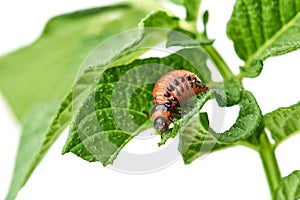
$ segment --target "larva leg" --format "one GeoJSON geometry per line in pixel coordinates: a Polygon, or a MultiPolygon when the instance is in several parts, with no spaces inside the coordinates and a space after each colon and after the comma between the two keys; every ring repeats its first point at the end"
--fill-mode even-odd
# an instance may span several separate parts
{"type": "Polygon", "coordinates": [[[171,116],[170,115],[169,119],[171,122],[175,122],[177,119],[175,117],[171,116]]]}

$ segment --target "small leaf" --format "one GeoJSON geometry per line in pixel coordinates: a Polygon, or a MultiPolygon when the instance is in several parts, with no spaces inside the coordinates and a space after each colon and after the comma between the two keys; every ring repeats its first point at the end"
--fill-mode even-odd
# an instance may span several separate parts
{"type": "Polygon", "coordinates": [[[201,0],[183,0],[183,5],[185,6],[186,10],[186,20],[189,21],[196,21],[198,16],[199,8],[200,8],[201,0]]]}
{"type": "Polygon", "coordinates": [[[241,99],[239,103],[240,109],[238,117],[236,121],[231,128],[223,133],[216,134],[212,134],[217,138],[218,141],[222,143],[228,144],[234,143],[247,138],[248,137],[252,135],[259,126],[262,119],[261,111],[253,95],[248,91],[244,91],[241,99]]]}
{"type": "Polygon", "coordinates": [[[289,175],[281,180],[280,184],[276,190],[273,196],[274,200],[295,200],[300,198],[300,172],[299,170],[293,172],[289,175]]]}
{"type": "Polygon", "coordinates": [[[228,106],[232,106],[238,104],[242,96],[243,92],[243,87],[240,81],[235,77],[231,77],[223,82],[224,83],[218,83],[211,86],[211,88],[217,101],[219,106],[223,107],[228,106]]]}
{"type": "Polygon", "coordinates": [[[179,136],[179,144],[178,148],[183,158],[185,164],[189,164],[196,159],[201,156],[213,151],[219,150],[219,149],[227,147],[227,145],[223,145],[216,142],[218,141],[208,132],[209,127],[209,123],[207,113],[200,113],[199,118],[194,118],[189,121],[185,126],[186,127],[181,127],[181,130],[179,136]]]}
{"type": "Polygon", "coordinates": [[[231,17],[227,25],[227,35],[234,43],[235,50],[241,59],[245,61],[245,66],[241,68],[241,75],[248,77],[255,77],[259,75],[262,69],[263,61],[269,57],[284,54],[300,48],[300,33],[299,29],[300,21],[300,4],[299,0],[292,0],[288,1],[280,0],[267,0],[263,1],[257,0],[247,1],[241,0],[237,0],[231,17]]]}
{"type": "Polygon", "coordinates": [[[150,14],[143,19],[141,23],[142,24],[141,27],[151,27],[168,28],[172,29],[177,28],[179,25],[179,19],[176,17],[170,16],[166,13],[162,11],[157,11],[155,12],[150,14]]]}
{"type": "Polygon", "coordinates": [[[263,119],[264,125],[270,130],[271,134],[277,145],[292,135],[300,131],[300,102],[289,107],[286,107],[280,108],[272,112],[265,115],[263,119]]]}
{"type": "Polygon", "coordinates": [[[207,37],[207,25],[209,18],[209,12],[206,10],[203,15],[203,23],[204,29],[203,34],[206,39],[207,37]]]}
{"type": "Polygon", "coordinates": [[[111,164],[123,147],[135,136],[146,128],[153,127],[149,117],[153,104],[152,92],[154,83],[164,74],[173,69],[180,69],[195,70],[193,65],[192,65],[180,56],[192,50],[183,50],[164,58],[150,58],[142,60],[137,60],[127,65],[122,65],[109,68],[101,74],[95,93],[91,93],[84,103],[80,108],[78,113],[72,124],[68,139],[62,153],[72,152],[84,159],[90,161],[99,161],[104,165],[111,164]]]}
{"type": "Polygon", "coordinates": [[[206,26],[208,22],[209,18],[209,14],[208,10],[206,10],[203,15],[203,24],[205,28],[206,31],[206,26]]]}

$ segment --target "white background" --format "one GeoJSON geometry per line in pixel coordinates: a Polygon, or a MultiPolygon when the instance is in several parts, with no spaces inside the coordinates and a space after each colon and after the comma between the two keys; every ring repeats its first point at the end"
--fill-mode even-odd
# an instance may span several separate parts
{"type": "MultiPolygon", "coordinates": [[[[223,199],[237,200],[244,199],[270,199],[268,188],[258,153],[244,147],[236,147],[212,154],[204,159],[200,159],[189,165],[184,165],[180,159],[174,164],[164,170],[154,173],[142,175],[132,175],[119,173],[108,168],[103,168],[99,163],[89,163],[71,154],[62,156],[61,151],[67,136],[66,130],[48,153],[19,194],[17,200],[50,199],[144,199],[206,199],[210,200],[223,199]]],[[[75,0],[55,1],[39,1],[29,0],[23,1],[12,0],[8,1],[0,1],[0,55],[28,44],[35,40],[41,32],[46,21],[51,17],[62,13],[84,8],[98,6],[112,1],[98,1],[94,0],[84,1],[75,0]]],[[[245,88],[253,92],[264,113],[270,112],[280,106],[288,106],[300,101],[299,84],[299,61],[300,51],[288,55],[269,59],[265,64],[264,70],[258,78],[244,80],[245,88]]],[[[0,95],[0,199],[4,199],[8,190],[14,164],[20,132],[20,127],[14,118],[4,99],[0,95]]],[[[210,37],[216,39],[215,46],[225,58],[229,65],[233,67],[233,72],[238,73],[238,66],[243,63],[235,56],[231,42],[226,37],[226,23],[229,18],[234,1],[204,0],[203,9],[210,9],[210,20],[208,30],[210,37]]],[[[283,176],[287,175],[296,169],[300,169],[300,160],[298,154],[300,147],[300,137],[296,135],[280,146],[276,152],[283,176]]],[[[237,109],[231,108],[226,115],[230,121],[224,127],[229,127],[233,120],[231,118],[237,114],[237,109]]],[[[139,152],[141,147],[137,144],[135,151],[139,152]]]]}

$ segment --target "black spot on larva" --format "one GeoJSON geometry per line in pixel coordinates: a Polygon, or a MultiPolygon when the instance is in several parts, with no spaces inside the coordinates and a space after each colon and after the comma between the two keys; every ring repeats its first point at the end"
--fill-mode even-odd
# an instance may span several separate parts
{"type": "Polygon", "coordinates": [[[166,104],[171,105],[172,105],[172,102],[170,100],[166,100],[166,104]]]}
{"type": "Polygon", "coordinates": [[[174,92],[176,96],[180,97],[181,94],[176,90],[174,91],[176,92],[174,92]]]}
{"type": "Polygon", "coordinates": [[[193,84],[194,83],[190,82],[190,87],[193,88],[193,84]]]}
{"type": "Polygon", "coordinates": [[[179,90],[182,92],[184,92],[184,88],[181,86],[179,86],[179,90]]]}
{"type": "Polygon", "coordinates": [[[185,81],[183,76],[180,76],[179,79],[182,83],[183,82],[185,81]]]}
{"type": "Polygon", "coordinates": [[[189,76],[188,76],[185,78],[189,81],[191,81],[191,77],[189,76]]]}
{"type": "Polygon", "coordinates": [[[173,101],[178,101],[178,99],[176,97],[172,96],[171,99],[173,101]]]}
{"type": "Polygon", "coordinates": [[[171,82],[176,86],[180,85],[179,84],[177,80],[175,79],[171,82]]]}
{"type": "Polygon", "coordinates": [[[174,87],[170,85],[168,85],[167,88],[169,91],[173,91],[174,89],[174,87]]]}
{"type": "Polygon", "coordinates": [[[170,97],[172,95],[168,92],[164,92],[164,96],[166,97],[170,97]]]}
{"type": "Polygon", "coordinates": [[[166,104],[164,105],[168,108],[172,107],[170,106],[172,105],[166,104]]]}
{"type": "Polygon", "coordinates": [[[188,91],[189,88],[187,83],[186,82],[185,87],[188,91]]]}

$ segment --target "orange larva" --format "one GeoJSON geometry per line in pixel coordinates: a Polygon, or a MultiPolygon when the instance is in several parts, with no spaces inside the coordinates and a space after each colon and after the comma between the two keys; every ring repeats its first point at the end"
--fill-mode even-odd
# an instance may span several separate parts
{"type": "Polygon", "coordinates": [[[174,70],[162,76],[156,83],[153,91],[154,103],[155,104],[152,110],[151,118],[153,119],[155,129],[160,132],[168,131],[168,123],[171,119],[172,122],[172,116],[177,110],[180,105],[180,103],[184,101],[193,96],[209,91],[209,88],[201,82],[197,75],[193,73],[186,70],[174,70]]]}

